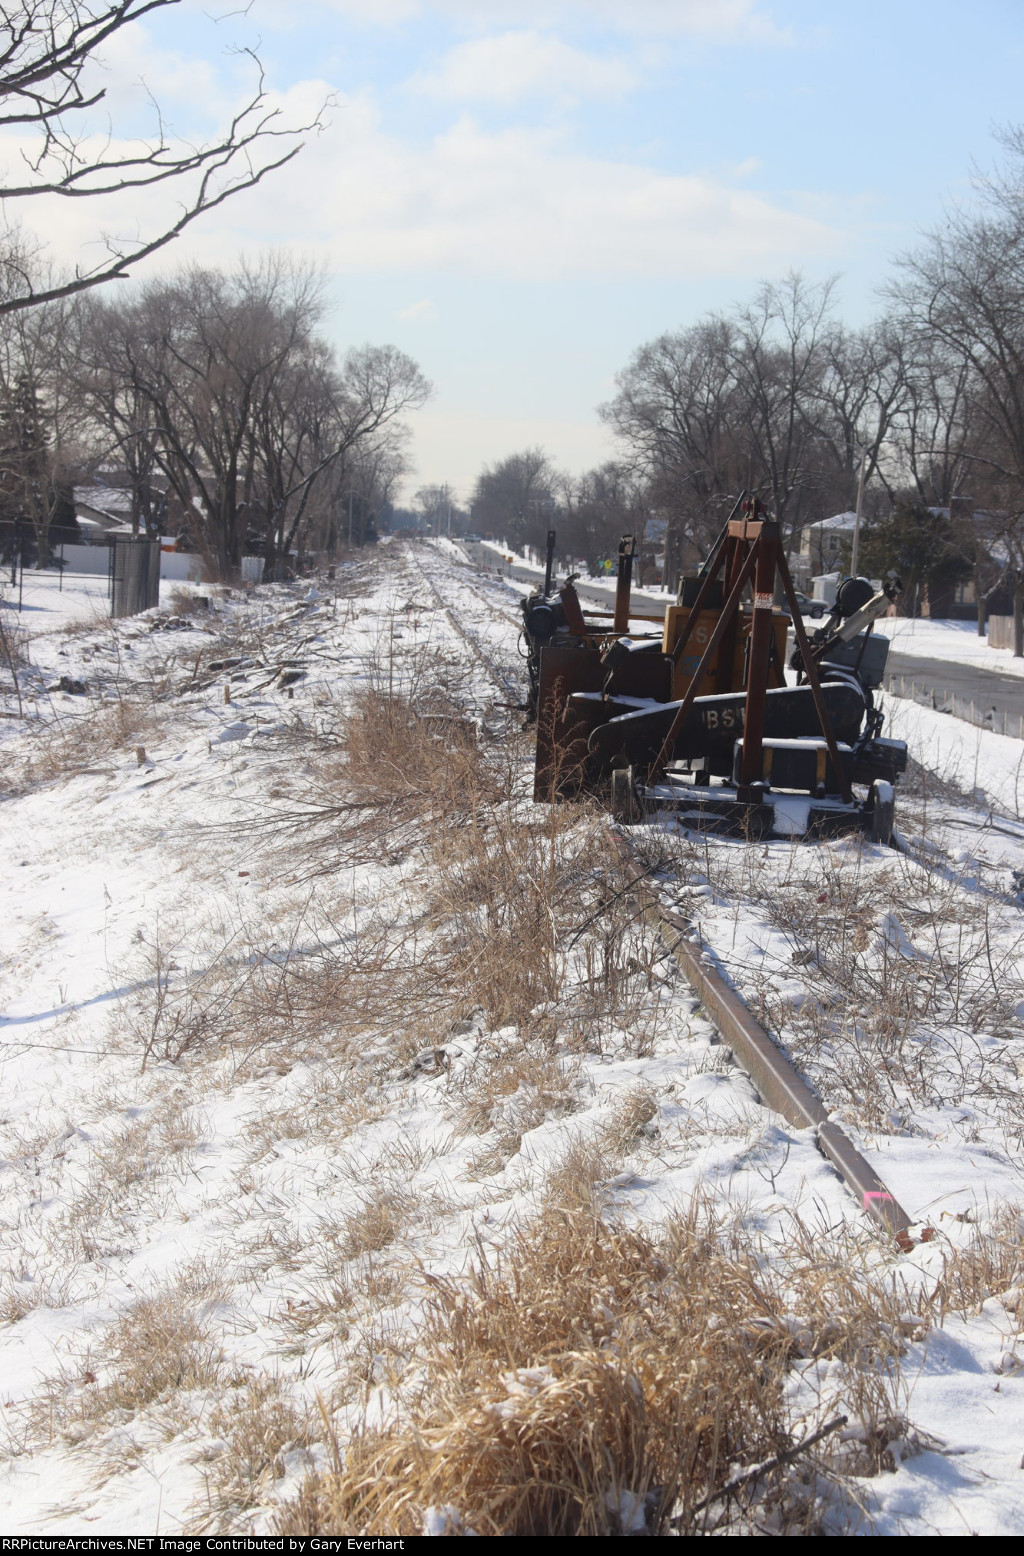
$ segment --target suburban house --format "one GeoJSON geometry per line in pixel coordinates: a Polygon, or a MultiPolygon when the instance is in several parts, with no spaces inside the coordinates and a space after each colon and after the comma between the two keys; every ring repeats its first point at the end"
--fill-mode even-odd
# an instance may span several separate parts
{"type": "MultiPolygon", "coordinates": [[[[791,568],[798,587],[831,604],[843,571],[843,557],[849,558],[856,520],[854,511],[846,511],[804,527],[799,537],[799,545],[792,558],[791,568]]],[[[985,569],[986,607],[989,612],[999,614],[1012,610],[1012,601],[1006,573],[1009,561],[1005,546],[998,541],[990,541],[986,549],[987,565],[985,569]]],[[[945,618],[972,619],[977,613],[977,596],[973,578],[966,576],[949,588],[942,598],[930,601],[925,597],[921,605],[922,615],[938,614],[945,618]]],[[[953,515],[972,519],[980,535],[992,530],[992,515],[973,509],[971,499],[954,499],[953,515]]],[[[950,508],[937,507],[929,510],[944,517],[949,515],[950,508]]],[[[862,524],[871,522],[865,517],[862,524]]]]}
{"type": "Polygon", "coordinates": [[[812,581],[816,577],[840,571],[843,547],[852,543],[856,517],[854,511],[847,511],[805,526],[799,535],[799,546],[792,556],[791,569],[797,586],[809,591],[812,581]]]}
{"type": "Polygon", "coordinates": [[[90,483],[86,485],[76,485],[73,490],[73,497],[76,517],[86,543],[102,543],[110,532],[131,532],[131,493],[128,489],[90,483]]]}

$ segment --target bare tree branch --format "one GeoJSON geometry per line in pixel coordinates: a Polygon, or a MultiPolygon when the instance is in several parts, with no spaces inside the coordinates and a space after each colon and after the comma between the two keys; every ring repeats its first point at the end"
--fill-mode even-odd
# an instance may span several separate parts
{"type": "Polygon", "coordinates": [[[215,140],[200,144],[176,141],[169,135],[155,101],[156,132],[150,141],[134,139],[119,150],[110,131],[99,149],[82,114],[104,100],[105,88],[94,91],[83,82],[83,73],[96,59],[96,51],[117,32],[151,12],[178,4],[181,0],[115,0],[107,4],[76,0],[25,0],[15,7],[6,0],[0,9],[0,128],[35,128],[40,139],[32,152],[21,155],[26,176],[0,184],[0,195],[9,218],[11,203],[39,198],[92,199],[169,183],[181,192],[175,218],[157,231],[126,238],[104,234],[105,256],[92,265],[76,265],[72,276],[45,286],[36,283],[10,228],[0,243],[0,315],[66,297],[106,281],[125,278],[129,268],[168,245],[196,219],[288,163],[302,147],[295,139],[321,127],[325,104],[306,124],[286,124],[278,108],[270,107],[263,67],[251,49],[240,49],[256,67],[257,81],[252,96],[215,140]],[[272,143],[287,140],[289,149],[274,153],[272,143]]]}

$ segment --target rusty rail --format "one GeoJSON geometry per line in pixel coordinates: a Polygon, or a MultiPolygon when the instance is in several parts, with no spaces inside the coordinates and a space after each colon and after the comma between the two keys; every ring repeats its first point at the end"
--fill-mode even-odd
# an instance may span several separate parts
{"type": "Polygon", "coordinates": [[[608,833],[624,868],[648,903],[649,910],[668,931],[673,955],[742,1067],[748,1072],[763,1101],[797,1128],[813,1128],[819,1148],[852,1191],[864,1211],[878,1226],[900,1238],[912,1224],[909,1216],[839,1125],[831,1121],[826,1106],[754,1017],[741,998],[716,969],[702,961],[700,943],[691,938],[694,927],[673,910],[662,904],[651,890],[629,844],[618,831],[610,828],[608,833]]]}

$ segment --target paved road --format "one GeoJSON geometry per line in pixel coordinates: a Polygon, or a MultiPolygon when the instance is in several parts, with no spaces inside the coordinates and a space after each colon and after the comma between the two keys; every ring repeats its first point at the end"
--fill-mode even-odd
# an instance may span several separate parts
{"type": "MultiPolygon", "coordinates": [[[[580,599],[601,608],[610,609],[614,600],[615,586],[614,580],[610,580],[607,585],[577,583],[576,588],[580,599]]],[[[501,567],[501,575],[532,586],[543,580],[543,567],[526,567],[514,564],[501,567]]],[[[650,595],[634,587],[631,593],[632,604],[644,612],[663,612],[667,601],[664,594],[650,595]]],[[[461,542],[471,559],[481,565],[494,568],[498,561],[497,554],[489,547],[461,542]]]]}
{"type": "Polygon", "coordinates": [[[922,658],[893,652],[889,655],[885,685],[898,693],[910,695],[912,685],[916,687],[919,700],[925,695],[934,694],[937,707],[946,707],[956,698],[957,712],[970,718],[970,703],[975,703],[975,718],[979,723],[985,714],[994,708],[993,727],[1001,733],[1005,714],[1007,733],[1017,735],[1024,712],[1024,678],[948,661],[922,658]]]}

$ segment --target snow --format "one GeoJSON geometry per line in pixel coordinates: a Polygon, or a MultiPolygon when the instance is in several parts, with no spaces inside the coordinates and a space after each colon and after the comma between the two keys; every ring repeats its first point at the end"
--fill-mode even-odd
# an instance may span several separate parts
{"type": "MultiPolygon", "coordinates": [[[[522,570],[531,571],[539,580],[544,577],[545,569],[525,553],[495,542],[484,541],[476,543],[493,556],[495,564],[506,563],[511,556],[514,565],[522,570]]],[[[615,589],[615,573],[593,575],[588,572],[584,561],[578,558],[574,565],[578,573],[578,582],[589,587],[602,588],[613,594],[615,589]]],[[[676,591],[667,589],[660,585],[636,584],[634,574],[634,592],[643,596],[675,603],[676,591]]],[[[462,548],[463,559],[470,559],[466,548],[462,548]]]]}
{"type": "Polygon", "coordinates": [[[7,581],[0,583],[0,611],[5,625],[29,636],[50,633],[56,629],[74,624],[97,626],[110,616],[109,585],[107,577],[65,573],[62,584],[59,574],[26,571],[21,581],[21,589],[7,581]]]}
{"type": "Polygon", "coordinates": [[[920,705],[906,698],[885,695],[881,700],[887,715],[886,736],[906,741],[912,754],[927,753],[927,766],[944,782],[962,791],[986,810],[995,810],[1013,819],[1024,815],[1024,742],[1017,738],[988,731],[920,705]]]}
{"type": "Polygon", "coordinates": [[[807,530],[851,532],[856,524],[856,513],[848,510],[838,514],[806,526],[807,530]]]}
{"type": "Polygon", "coordinates": [[[876,630],[891,640],[891,652],[914,657],[943,660],[1009,675],[1024,676],[1024,660],[1014,658],[1009,650],[990,648],[986,637],[978,637],[976,622],[917,618],[886,617],[876,625],[876,630]]]}
{"type": "Polygon", "coordinates": [[[96,485],[82,485],[74,487],[74,498],[76,502],[88,506],[97,511],[113,515],[128,515],[131,511],[131,493],[127,488],[96,485]]]}
{"type": "MultiPolygon", "coordinates": [[[[575,1139],[595,1135],[639,1084],[654,1094],[656,1145],[602,1185],[610,1206],[630,1221],[657,1227],[699,1190],[736,1211],[771,1243],[793,1219],[860,1235],[865,1218],[812,1139],[765,1109],[689,993],[664,967],[654,981],[652,1039],[639,1050],[622,1030],[573,1058],[574,1112],[545,1111],[526,1085],[500,1101],[485,1137],[522,1135],[498,1172],[478,1172],[481,1138],[452,1132],[449,1105],[518,1034],[473,1019],[435,1029],[368,1033],[354,1065],[325,1031],[309,1048],[253,1048],[246,1016],[218,1056],[192,1064],[142,1049],[165,988],[200,999],[214,972],[237,978],[228,1013],[249,969],[319,956],[371,932],[378,910],[400,900],[409,861],[373,856],[323,876],[292,865],[255,824],[298,803],[304,772],[323,779],[304,740],[388,663],[399,676],[444,667],[484,732],[500,727],[502,698],[453,622],[468,627],[509,685],[521,685],[515,588],[466,569],[453,542],[426,548],[383,547],[372,566],[339,570],[341,588],[275,585],[211,600],[203,613],[91,623],[95,594],[36,586],[21,720],[5,675],[0,849],[7,911],[0,923],[0,1237],[8,1270],[0,1335],[9,1454],[0,1471],[6,1535],[149,1535],[194,1529],[208,1471],[222,1451],[202,1384],[189,1394],[185,1427],[154,1407],[111,1416],[89,1442],[43,1427],[49,1399],[81,1404],[108,1382],[110,1335],[134,1302],[170,1291],[209,1328],[235,1380],[270,1376],[313,1411],[361,1343],[347,1325],[298,1327],[296,1316],[324,1275],[324,1252],[371,1192],[402,1188],[434,1208],[401,1232],[408,1266],[454,1275],[536,1208],[548,1173],[575,1139]],[[284,689],[276,667],[299,661],[305,678],[284,689]],[[114,723],[140,698],[148,711],[139,727],[114,723]],[[59,674],[87,684],[86,697],[54,689],[59,674]],[[103,744],[90,732],[101,715],[114,732],[103,744]],[[432,577],[451,614],[423,586],[432,577]]],[[[943,800],[897,802],[908,855],[854,842],[745,844],[678,833],[660,888],[695,923],[713,958],[774,1027],[898,1199],[942,1234],[901,1260],[909,1284],[936,1279],[945,1253],[1022,1196],[1019,1154],[1009,1116],[1021,1094],[1013,1052],[1024,1037],[1020,910],[1013,898],[1015,872],[1024,870],[1024,827],[1015,832],[1024,745],[889,698],[889,726],[944,783],[943,800]],[[980,948],[953,1009],[912,1019],[903,1043],[929,1081],[923,1096],[901,1070],[870,1107],[858,1016],[829,959],[851,880],[863,978],[880,987],[928,973],[983,917],[1001,986],[996,995],[980,948]]],[[[902,1454],[898,1471],[857,1482],[873,1534],[1014,1533],[1024,1529],[1020,1458],[1024,1443],[1024,1349],[1015,1307],[991,1301],[906,1345],[907,1415],[926,1447],[902,1454]]],[[[231,1530],[268,1530],[276,1500],[297,1490],[312,1452],[291,1448],[231,1530]]],[[[375,1358],[366,1395],[338,1425],[387,1413],[386,1361],[375,1358]]],[[[792,1396],[802,1410],[822,1395],[828,1360],[797,1365],[792,1396]]],[[[607,1494],[626,1534],[644,1528],[640,1496],[619,1487],[607,1494]]],[[[548,1384],[539,1367],[507,1374],[507,1410],[548,1384]]],[[[424,1534],[464,1533],[458,1508],[428,1509],[424,1534]]],[[[415,1318],[414,1299],[401,1299],[388,1319],[398,1329],[415,1318]]]]}

